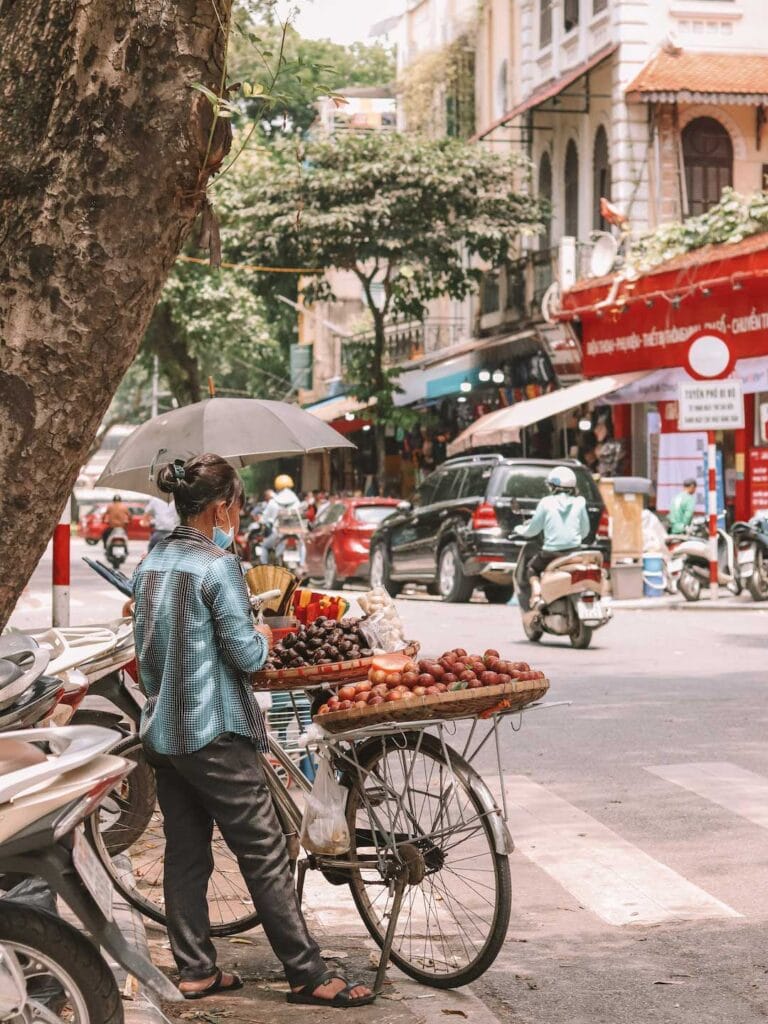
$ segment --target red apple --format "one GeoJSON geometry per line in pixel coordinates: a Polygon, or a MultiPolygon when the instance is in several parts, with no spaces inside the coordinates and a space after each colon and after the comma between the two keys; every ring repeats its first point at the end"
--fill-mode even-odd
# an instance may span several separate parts
{"type": "Polygon", "coordinates": [[[488,686],[497,685],[499,681],[499,676],[497,673],[490,671],[485,671],[480,674],[479,679],[483,684],[488,686]]]}
{"type": "Polygon", "coordinates": [[[487,649],[484,653],[483,660],[488,664],[495,660],[497,660],[501,657],[498,651],[494,649],[487,649]]]}
{"type": "Polygon", "coordinates": [[[375,706],[384,703],[384,697],[377,694],[373,694],[368,701],[368,706],[375,706]]]}
{"type": "Polygon", "coordinates": [[[418,685],[426,687],[433,685],[434,681],[433,677],[428,673],[424,672],[418,676],[418,685]]]}
{"type": "Polygon", "coordinates": [[[468,669],[461,672],[458,680],[468,682],[472,679],[476,678],[475,674],[472,670],[468,669]]]}
{"type": "Polygon", "coordinates": [[[501,685],[505,685],[512,682],[512,677],[505,673],[498,673],[498,683],[501,685]]]}
{"type": "Polygon", "coordinates": [[[436,685],[427,687],[425,692],[425,696],[431,696],[438,695],[440,692],[436,685]]]}
{"type": "Polygon", "coordinates": [[[422,685],[414,686],[411,692],[418,697],[424,696],[426,692],[426,687],[422,685]]]}
{"type": "Polygon", "coordinates": [[[448,684],[453,683],[457,681],[458,677],[455,673],[451,672],[446,672],[442,678],[441,682],[448,684]]]}

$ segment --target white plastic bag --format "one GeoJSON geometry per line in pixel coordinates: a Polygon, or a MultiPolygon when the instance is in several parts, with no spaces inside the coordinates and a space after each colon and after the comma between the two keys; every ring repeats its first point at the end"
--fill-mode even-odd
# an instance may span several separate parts
{"type": "Polygon", "coordinates": [[[320,755],[315,780],[311,791],[307,798],[307,803],[302,820],[300,841],[303,847],[310,852],[323,855],[339,855],[348,851],[351,844],[350,835],[346,820],[345,809],[347,792],[336,780],[329,758],[320,755]]]}

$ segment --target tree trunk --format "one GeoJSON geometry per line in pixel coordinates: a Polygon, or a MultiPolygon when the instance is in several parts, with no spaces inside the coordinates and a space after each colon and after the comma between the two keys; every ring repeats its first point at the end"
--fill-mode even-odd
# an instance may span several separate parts
{"type": "Polygon", "coordinates": [[[0,0],[0,421],[0,628],[6,621],[48,541],[111,398],[134,356],[166,277],[200,207],[205,180],[229,148],[229,131],[219,122],[209,153],[210,105],[191,85],[199,81],[218,92],[225,42],[216,14],[228,22],[230,0],[173,0],[0,0]]]}
{"type": "MultiPolygon", "coordinates": [[[[385,390],[384,357],[386,335],[385,330],[385,319],[371,298],[370,306],[374,322],[374,342],[373,364],[371,368],[375,391],[383,396],[385,390]]],[[[386,422],[384,410],[380,407],[374,407],[374,432],[376,449],[377,483],[379,496],[387,496],[386,445],[386,422]]]]}
{"type": "Polygon", "coordinates": [[[167,382],[173,396],[180,405],[196,403],[202,399],[202,387],[200,367],[198,360],[189,350],[186,338],[174,321],[169,305],[161,301],[156,307],[148,328],[144,343],[145,350],[158,357],[160,372],[167,382]]]}

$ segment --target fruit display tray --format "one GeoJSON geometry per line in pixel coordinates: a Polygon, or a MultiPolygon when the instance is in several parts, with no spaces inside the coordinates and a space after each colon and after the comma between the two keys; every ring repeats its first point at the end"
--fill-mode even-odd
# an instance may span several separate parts
{"type": "Polygon", "coordinates": [[[405,701],[393,701],[371,707],[354,708],[315,716],[314,721],[329,732],[342,732],[387,722],[408,722],[439,719],[473,718],[494,710],[519,710],[544,696],[549,688],[549,681],[544,678],[532,680],[515,680],[510,683],[420,697],[405,701]]]}
{"type": "MultiPolygon", "coordinates": [[[[318,665],[310,665],[297,668],[265,670],[251,674],[251,681],[254,689],[260,691],[303,689],[319,686],[334,685],[350,682],[357,682],[367,679],[373,658],[368,658],[318,665]]],[[[416,657],[419,651],[419,643],[411,642],[399,652],[412,658],[416,657]]]]}

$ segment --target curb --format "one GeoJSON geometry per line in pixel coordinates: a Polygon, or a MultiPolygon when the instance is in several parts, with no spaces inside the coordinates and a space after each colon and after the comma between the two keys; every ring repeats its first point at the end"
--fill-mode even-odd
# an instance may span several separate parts
{"type": "Polygon", "coordinates": [[[611,601],[610,607],[616,611],[652,611],[656,610],[689,611],[698,611],[739,610],[755,612],[768,612],[768,604],[758,603],[752,600],[744,601],[734,598],[721,598],[715,601],[705,598],[697,602],[689,602],[681,597],[670,596],[663,598],[644,598],[632,600],[625,600],[611,601]]]}
{"type": "MultiPolygon", "coordinates": [[[[123,995],[123,1007],[125,1018],[125,1024],[170,1024],[169,1020],[144,991],[135,978],[127,975],[125,969],[113,963],[112,968],[116,976],[123,995]]],[[[114,909],[114,920],[126,939],[133,945],[138,952],[151,962],[144,921],[139,912],[116,895],[114,909]]]]}

